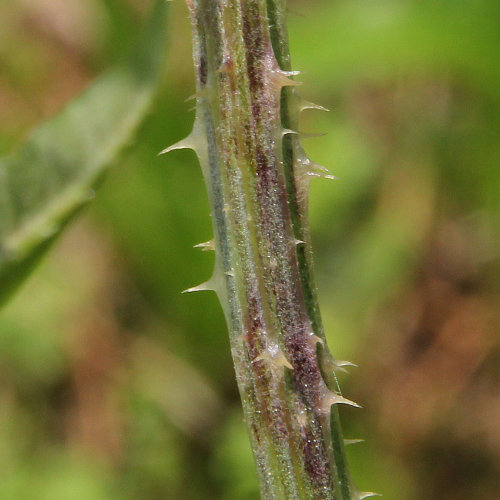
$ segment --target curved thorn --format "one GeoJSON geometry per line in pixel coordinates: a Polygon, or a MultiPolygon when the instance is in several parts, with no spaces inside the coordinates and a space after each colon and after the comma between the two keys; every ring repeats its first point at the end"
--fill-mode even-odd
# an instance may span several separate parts
{"type": "Polygon", "coordinates": [[[184,101],[184,102],[188,102],[192,100],[196,100],[198,98],[205,97],[208,95],[208,91],[207,87],[205,87],[203,88],[198,90],[193,94],[187,97],[184,101]]]}
{"type": "Polygon", "coordinates": [[[174,150],[187,149],[191,149],[195,150],[195,143],[193,139],[192,134],[190,134],[185,138],[170,146],[166,148],[159,153],[157,154],[160,155],[165,154],[174,150]]]}
{"type": "Polygon", "coordinates": [[[326,167],[317,163],[310,162],[311,167],[316,170],[322,171],[328,174],[331,174],[330,170],[326,167]]]}
{"type": "Polygon", "coordinates": [[[334,363],[336,367],[340,368],[348,366],[354,367],[358,367],[358,365],[354,363],[348,361],[342,360],[337,360],[335,359],[334,363]]]}
{"type": "Polygon", "coordinates": [[[356,496],[355,499],[356,500],[362,500],[371,497],[378,496],[382,496],[381,494],[372,492],[362,492],[358,491],[356,496]]]}
{"type": "Polygon", "coordinates": [[[230,55],[224,57],[221,66],[217,69],[217,73],[219,73],[223,74],[223,73],[227,74],[231,72],[233,66],[233,62],[230,55]]]}
{"type": "Polygon", "coordinates": [[[193,248],[201,248],[203,252],[204,251],[214,251],[215,249],[215,244],[214,240],[210,240],[205,242],[194,245],[193,248]]]}
{"type": "Polygon", "coordinates": [[[344,439],[344,445],[347,446],[364,442],[366,440],[362,439],[344,439]]]}
{"type": "Polygon", "coordinates": [[[327,179],[334,180],[338,180],[338,177],[329,173],[325,173],[324,171],[318,172],[313,170],[311,170],[306,173],[309,177],[314,177],[327,179]]]}
{"type": "Polygon", "coordinates": [[[299,104],[299,110],[302,111],[308,109],[313,109],[327,112],[331,111],[327,108],[322,106],[308,101],[301,98],[299,104]]]}
{"type": "Polygon", "coordinates": [[[269,363],[274,366],[279,367],[285,367],[293,371],[293,367],[286,357],[282,350],[277,346],[271,346],[263,350],[263,352],[254,359],[253,362],[264,361],[269,363]]]}
{"type": "Polygon", "coordinates": [[[279,70],[274,70],[271,74],[271,79],[273,80],[277,87],[290,86],[298,86],[302,84],[302,82],[296,81],[288,77],[294,76],[298,73],[294,72],[290,72],[279,70]]]}
{"type": "Polygon", "coordinates": [[[181,292],[182,293],[191,293],[201,291],[215,291],[215,290],[212,283],[211,284],[211,280],[207,280],[209,281],[200,284],[194,287],[192,287],[181,292]]]}
{"type": "Polygon", "coordinates": [[[281,133],[282,137],[286,135],[300,135],[299,132],[289,129],[282,129],[281,133]]]}
{"type": "Polygon", "coordinates": [[[315,334],[316,333],[312,332],[308,334],[310,335],[309,336],[308,340],[314,345],[318,344],[319,343],[322,345],[326,344],[325,343],[323,339],[315,334]]]}
{"type": "Polygon", "coordinates": [[[361,406],[353,401],[350,400],[337,393],[329,391],[322,397],[321,405],[322,411],[328,411],[332,405],[337,404],[343,404],[351,406],[358,408],[361,408],[361,406]]]}

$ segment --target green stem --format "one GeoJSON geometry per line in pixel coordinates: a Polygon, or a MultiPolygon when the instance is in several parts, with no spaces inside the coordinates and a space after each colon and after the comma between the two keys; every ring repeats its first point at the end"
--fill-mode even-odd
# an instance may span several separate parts
{"type": "MultiPolygon", "coordinates": [[[[308,219],[308,185],[299,186],[304,183],[303,174],[298,164],[304,155],[298,136],[285,136],[283,143],[283,152],[289,202],[296,239],[306,243],[297,248],[297,255],[301,277],[301,281],[306,305],[315,333],[323,342],[318,345],[318,355],[324,378],[329,388],[334,391],[338,386],[334,370],[341,365],[331,354],[326,344],[326,338],[320,312],[319,303],[313,270],[313,254],[308,219]],[[300,200],[298,195],[302,191],[300,200]]],[[[338,499],[349,500],[355,498],[357,491],[351,479],[346,460],[345,449],[338,408],[332,405],[330,422],[332,443],[336,473],[336,490],[338,499]]],[[[271,37],[275,54],[281,68],[285,70],[291,70],[291,63],[286,26],[286,0],[267,0],[271,29],[271,37]]],[[[298,130],[298,119],[300,111],[300,98],[296,94],[296,89],[287,87],[282,90],[281,109],[281,118],[283,126],[288,129],[298,130]],[[293,104],[298,101],[299,105],[298,110],[293,104]]],[[[301,103],[307,108],[307,104],[301,103]]]]}
{"type": "Polygon", "coordinates": [[[216,249],[215,273],[208,282],[188,291],[215,289],[223,306],[228,326],[237,380],[260,480],[262,497],[266,499],[358,499],[348,475],[336,403],[354,404],[336,392],[333,368],[340,366],[329,353],[321,321],[312,273],[312,256],[307,219],[307,189],[311,174],[317,173],[301,148],[298,136],[287,129],[296,129],[299,111],[304,107],[293,89],[296,85],[289,72],[290,60],[284,20],[285,4],[283,0],[187,0],[193,28],[193,46],[197,85],[195,126],[190,136],[167,150],[190,147],[198,154],[206,182],[211,207],[215,242],[204,245],[216,249]]]}

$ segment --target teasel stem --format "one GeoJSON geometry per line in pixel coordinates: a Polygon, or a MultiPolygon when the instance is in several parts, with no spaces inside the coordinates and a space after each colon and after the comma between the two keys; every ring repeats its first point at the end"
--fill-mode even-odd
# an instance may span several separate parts
{"type": "Polygon", "coordinates": [[[192,24],[194,61],[196,77],[196,116],[192,134],[164,151],[191,147],[198,155],[208,191],[214,230],[214,241],[201,244],[204,249],[215,249],[216,257],[214,274],[207,282],[186,291],[214,290],[220,299],[227,321],[237,380],[264,499],[330,499],[347,500],[365,498],[352,486],[345,459],[344,448],[336,404],[341,403],[358,406],[339,393],[333,371],[347,363],[336,362],[328,350],[320,316],[312,272],[312,256],[307,219],[307,195],[309,179],[315,175],[329,176],[308,160],[301,147],[296,125],[301,108],[314,106],[303,103],[294,90],[298,84],[292,77],[285,24],[285,1],[279,0],[187,0],[192,24]]]}

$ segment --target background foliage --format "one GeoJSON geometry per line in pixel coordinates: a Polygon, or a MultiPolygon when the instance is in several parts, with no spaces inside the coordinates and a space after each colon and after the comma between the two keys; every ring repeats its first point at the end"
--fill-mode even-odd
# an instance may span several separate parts
{"type": "MultiPolygon", "coordinates": [[[[305,112],[302,130],[329,134],[305,144],[312,159],[329,167],[341,181],[317,181],[312,184],[311,215],[321,303],[330,345],[335,357],[355,361],[360,367],[341,379],[344,394],[365,406],[364,410],[341,408],[346,437],[365,437],[366,443],[348,448],[354,475],[360,488],[383,492],[386,499],[495,500],[500,496],[500,395],[499,291],[500,185],[500,4],[495,0],[291,0],[290,35],[294,68],[304,70],[302,95],[332,109],[332,113],[305,112]]],[[[223,316],[214,295],[180,295],[180,291],[209,277],[213,256],[191,248],[193,244],[211,238],[208,205],[199,168],[193,154],[180,151],[159,159],[155,153],[187,133],[194,117],[184,99],[193,93],[189,26],[183,1],[171,4],[167,66],[160,94],[136,141],[117,161],[90,208],[79,217],[17,295],[0,313],[0,498],[17,500],[232,499],[257,499],[257,486],[235,385],[223,316]]],[[[150,4],[137,0],[0,0],[0,153],[9,153],[31,128],[53,114],[131,48],[150,4]]]]}

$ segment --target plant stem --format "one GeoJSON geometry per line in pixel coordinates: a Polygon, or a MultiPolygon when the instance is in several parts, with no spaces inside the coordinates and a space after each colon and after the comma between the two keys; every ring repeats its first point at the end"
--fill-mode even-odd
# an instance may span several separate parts
{"type": "Polygon", "coordinates": [[[336,403],[356,404],[336,393],[333,369],[340,366],[329,353],[321,321],[312,272],[312,256],[307,219],[307,192],[310,175],[321,175],[302,150],[296,130],[299,111],[307,107],[293,91],[297,84],[292,78],[284,18],[285,0],[187,0],[193,28],[193,48],[197,85],[195,122],[191,136],[164,151],[189,147],[198,153],[208,191],[214,229],[214,243],[208,242],[203,246],[216,249],[215,271],[210,281],[187,291],[215,289],[223,306],[228,326],[237,380],[260,480],[262,497],[266,499],[329,499],[348,500],[360,498],[351,485],[344,455],[344,447],[336,403]]]}

